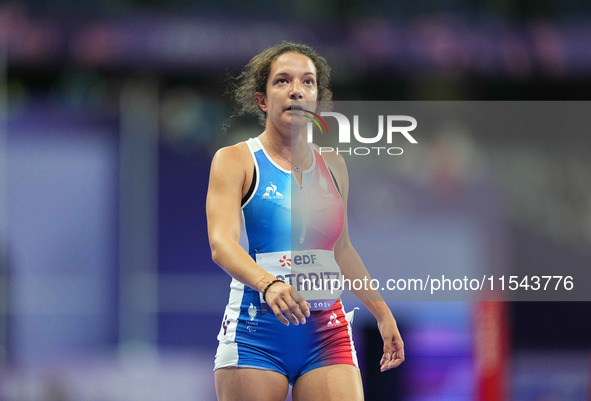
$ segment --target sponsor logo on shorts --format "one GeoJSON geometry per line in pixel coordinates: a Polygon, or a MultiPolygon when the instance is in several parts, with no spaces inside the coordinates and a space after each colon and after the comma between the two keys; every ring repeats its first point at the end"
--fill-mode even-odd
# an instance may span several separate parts
{"type": "Polygon", "coordinates": [[[269,182],[270,185],[266,187],[266,192],[262,195],[262,199],[282,199],[285,197],[281,193],[277,191],[277,186],[275,185],[271,182],[269,182]]]}
{"type": "Polygon", "coordinates": [[[327,327],[333,327],[338,326],[342,324],[338,319],[338,317],[336,313],[334,312],[332,312],[328,323],[327,322],[327,327]]]}

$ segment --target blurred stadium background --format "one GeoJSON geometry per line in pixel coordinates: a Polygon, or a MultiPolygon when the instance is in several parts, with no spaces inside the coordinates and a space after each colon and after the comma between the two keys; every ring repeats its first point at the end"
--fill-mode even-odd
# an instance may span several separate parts
{"type": "MultiPolygon", "coordinates": [[[[226,78],[262,49],[283,40],[303,41],[317,48],[333,66],[333,91],[337,100],[588,100],[591,89],[591,3],[572,0],[520,0],[396,2],[339,0],[286,2],[207,2],[183,0],[30,0],[0,3],[0,401],[133,400],[215,400],[212,369],[218,331],[230,279],[211,261],[207,239],[204,206],[210,160],[218,146],[257,134],[256,126],[249,132],[221,131],[233,105],[224,95],[226,78]]],[[[557,137],[483,138],[474,133],[459,133],[452,128],[424,144],[431,160],[415,173],[394,166],[372,206],[395,211],[391,218],[397,228],[421,227],[404,245],[400,258],[393,247],[393,269],[426,268],[435,261],[416,257],[444,231],[450,240],[435,251],[465,261],[477,260],[517,271],[559,271],[561,266],[591,267],[591,159],[589,138],[575,138],[567,131],[557,137]],[[482,163],[492,166],[485,180],[475,172],[482,163]],[[419,202],[422,213],[408,212],[419,202]]],[[[490,303],[391,303],[408,348],[405,366],[381,376],[378,371],[379,338],[367,313],[356,316],[355,331],[368,400],[591,400],[591,310],[588,302],[490,303]]],[[[373,238],[360,223],[351,233],[355,242],[373,238]]],[[[364,212],[352,196],[352,223],[361,221],[364,212]]],[[[374,243],[386,247],[392,237],[374,243]]]]}

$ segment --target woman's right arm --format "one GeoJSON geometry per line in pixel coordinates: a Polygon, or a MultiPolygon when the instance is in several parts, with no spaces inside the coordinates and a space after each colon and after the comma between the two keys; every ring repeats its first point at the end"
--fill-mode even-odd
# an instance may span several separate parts
{"type": "MultiPolygon", "coordinates": [[[[231,276],[244,284],[261,292],[268,282],[275,280],[274,276],[255,263],[239,243],[241,228],[241,204],[242,194],[248,170],[252,170],[252,160],[243,142],[233,146],[220,149],[215,155],[212,162],[206,205],[208,232],[213,261],[223,269],[231,276]]],[[[293,300],[291,292],[291,286],[281,283],[277,283],[268,288],[265,299],[279,320],[288,326],[290,320],[297,325],[298,321],[305,322],[304,314],[309,317],[309,312],[307,304],[304,299],[293,300]]]]}
{"type": "Polygon", "coordinates": [[[223,148],[217,151],[212,161],[206,207],[209,239],[213,261],[221,267],[231,276],[243,283],[260,291],[261,282],[257,288],[257,280],[267,272],[256,264],[239,243],[241,227],[241,204],[242,190],[246,177],[246,168],[244,158],[239,145],[223,148]]]}

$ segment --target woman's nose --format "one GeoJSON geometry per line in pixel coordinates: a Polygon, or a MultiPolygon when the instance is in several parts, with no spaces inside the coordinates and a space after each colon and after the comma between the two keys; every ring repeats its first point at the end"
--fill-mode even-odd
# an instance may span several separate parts
{"type": "Polygon", "coordinates": [[[291,89],[290,94],[290,98],[293,99],[300,99],[303,97],[302,92],[302,87],[300,83],[296,80],[294,80],[291,89]]]}

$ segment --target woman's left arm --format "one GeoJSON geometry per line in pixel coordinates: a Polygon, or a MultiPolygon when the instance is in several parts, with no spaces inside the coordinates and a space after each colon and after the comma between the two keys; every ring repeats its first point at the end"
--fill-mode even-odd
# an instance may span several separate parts
{"type": "Polygon", "coordinates": [[[397,326],[395,318],[377,290],[372,290],[369,285],[371,278],[359,255],[351,243],[348,231],[347,202],[348,204],[349,181],[347,169],[343,157],[332,153],[323,155],[335,177],[339,186],[344,204],[345,213],[343,233],[335,245],[335,258],[340,267],[343,277],[352,281],[359,280],[365,284],[360,290],[350,289],[360,299],[376,319],[383,342],[383,355],[380,361],[380,368],[382,372],[400,365],[404,360],[404,344],[397,326]]]}

